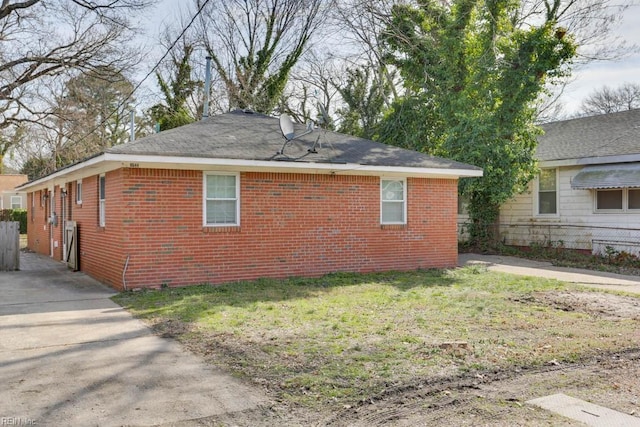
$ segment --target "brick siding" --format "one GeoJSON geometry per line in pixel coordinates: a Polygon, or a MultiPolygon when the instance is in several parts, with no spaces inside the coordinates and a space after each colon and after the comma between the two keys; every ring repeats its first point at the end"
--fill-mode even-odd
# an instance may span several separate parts
{"type": "MultiPolygon", "coordinates": [[[[381,226],[380,221],[380,177],[359,176],[245,172],[240,174],[240,227],[203,227],[203,171],[124,168],[106,174],[106,227],[98,227],[98,176],[83,179],[83,204],[72,208],[72,218],[79,223],[81,269],[106,284],[121,290],[123,270],[128,256],[129,262],[125,277],[128,287],[152,287],[224,282],[267,277],[317,276],[336,271],[366,272],[454,266],[457,261],[457,179],[407,178],[407,225],[381,226]]],[[[29,242],[44,237],[30,227],[29,242]]],[[[40,252],[41,243],[33,249],[40,252]]],[[[45,216],[36,212],[36,218],[45,216]]]]}

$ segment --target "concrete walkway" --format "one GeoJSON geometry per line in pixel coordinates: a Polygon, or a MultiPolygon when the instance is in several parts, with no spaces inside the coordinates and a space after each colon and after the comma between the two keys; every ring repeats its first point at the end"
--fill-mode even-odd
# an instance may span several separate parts
{"type": "Polygon", "coordinates": [[[640,294],[640,276],[631,276],[581,269],[561,267],[555,267],[550,262],[536,261],[521,258],[497,255],[485,255],[465,253],[459,255],[459,265],[485,265],[489,270],[521,275],[554,279],[584,285],[601,289],[622,291],[640,294]]]}
{"type": "Polygon", "coordinates": [[[22,253],[21,272],[0,273],[0,392],[0,424],[5,425],[97,425],[101,426],[150,425],[202,418],[255,408],[267,400],[262,393],[206,364],[173,341],[155,336],[150,329],[108,298],[115,293],[82,273],[74,273],[47,257],[22,253]]]}

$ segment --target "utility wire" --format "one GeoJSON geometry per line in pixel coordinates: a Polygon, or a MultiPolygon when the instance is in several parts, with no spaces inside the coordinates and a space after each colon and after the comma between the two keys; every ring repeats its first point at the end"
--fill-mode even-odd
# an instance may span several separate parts
{"type": "Polygon", "coordinates": [[[112,112],[90,131],[78,140],[75,143],[79,143],[83,141],[105,124],[133,95],[141,86],[154,72],[166,58],[184,35],[187,31],[190,28],[206,6],[211,0],[205,0],[196,12],[190,21],[186,26],[171,44],[163,55],[151,69],[143,78],[132,90],[128,96],[118,104],[112,112]]]}

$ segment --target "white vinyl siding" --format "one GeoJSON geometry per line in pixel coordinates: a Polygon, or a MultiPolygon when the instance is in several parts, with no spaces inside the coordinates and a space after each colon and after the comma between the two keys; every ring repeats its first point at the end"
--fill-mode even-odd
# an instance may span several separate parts
{"type": "Polygon", "coordinates": [[[204,177],[204,226],[232,226],[239,225],[239,174],[211,173],[207,173],[204,177]]]}
{"type": "MultiPolygon", "coordinates": [[[[573,178],[583,170],[583,166],[558,167],[557,189],[559,202],[557,215],[537,215],[538,207],[537,180],[533,180],[525,193],[517,194],[500,208],[500,240],[508,245],[529,246],[533,243],[559,242],[566,248],[591,250],[596,253],[602,245],[612,245],[612,243],[599,244],[597,241],[604,238],[616,241],[624,241],[630,238],[629,229],[638,229],[638,214],[640,214],[640,188],[632,188],[624,191],[623,205],[628,209],[606,210],[596,210],[597,190],[573,189],[571,185],[573,178]]],[[[632,251],[631,249],[620,246],[620,250],[632,251]]]]}
{"type": "Polygon", "coordinates": [[[381,200],[381,224],[406,224],[406,180],[402,179],[381,179],[381,190],[380,194],[381,200]]]}

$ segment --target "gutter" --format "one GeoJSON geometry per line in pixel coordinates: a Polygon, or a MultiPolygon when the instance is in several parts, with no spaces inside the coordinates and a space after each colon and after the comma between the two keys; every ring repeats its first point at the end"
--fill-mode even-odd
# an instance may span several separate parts
{"type": "Polygon", "coordinates": [[[228,170],[245,172],[250,171],[324,174],[424,177],[454,179],[465,177],[479,177],[483,175],[482,169],[473,166],[467,169],[457,168],[451,168],[392,166],[367,165],[343,163],[325,163],[259,160],[251,160],[199,157],[166,156],[162,155],[141,155],[102,153],[84,161],[59,170],[49,175],[24,184],[17,188],[22,191],[29,190],[35,190],[49,186],[52,180],[55,185],[121,168],[170,168],[175,169],[219,171],[228,170]]]}

